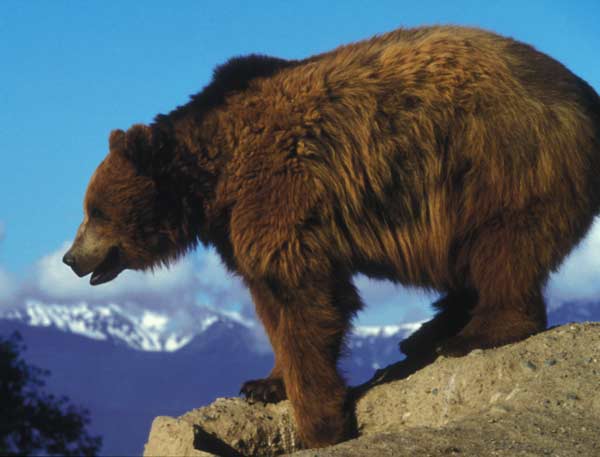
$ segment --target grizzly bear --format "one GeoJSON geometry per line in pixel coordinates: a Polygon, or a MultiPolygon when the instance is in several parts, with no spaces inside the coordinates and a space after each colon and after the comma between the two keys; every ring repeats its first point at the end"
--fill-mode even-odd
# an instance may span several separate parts
{"type": "Polygon", "coordinates": [[[242,276],[276,353],[274,368],[266,379],[247,382],[242,389],[248,398],[269,401],[290,398],[301,441],[309,448],[337,443],[352,434],[352,416],[346,401],[347,388],[336,366],[352,317],[363,306],[352,281],[355,272],[439,291],[444,296],[436,305],[440,313],[402,346],[411,358],[440,352],[457,356],[476,348],[490,348],[522,339],[546,327],[546,314],[542,289],[549,275],[589,229],[600,204],[600,99],[591,87],[559,63],[525,44],[478,29],[440,26],[398,30],[303,60],[290,61],[257,55],[236,58],[217,68],[212,82],[186,104],[148,125],[135,125],[127,131],[115,130],[110,134],[109,153],[91,178],[85,197],[85,217],[64,260],[80,276],[91,274],[92,285],[111,281],[125,268],[142,270],[168,264],[200,243],[216,247],[228,269],[242,276]]]}

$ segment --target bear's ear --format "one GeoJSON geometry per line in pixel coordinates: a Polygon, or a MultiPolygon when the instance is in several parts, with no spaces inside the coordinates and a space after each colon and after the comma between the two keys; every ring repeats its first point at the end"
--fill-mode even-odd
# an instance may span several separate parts
{"type": "Polygon", "coordinates": [[[154,152],[152,146],[152,136],[151,129],[147,126],[140,124],[132,126],[127,132],[120,130],[113,130],[110,135],[109,142],[110,150],[122,155],[131,162],[139,173],[145,175],[151,175],[154,161],[154,152]]]}
{"type": "Polygon", "coordinates": [[[125,131],[118,129],[111,131],[109,138],[109,150],[112,151],[123,150],[125,145],[125,131]]]}

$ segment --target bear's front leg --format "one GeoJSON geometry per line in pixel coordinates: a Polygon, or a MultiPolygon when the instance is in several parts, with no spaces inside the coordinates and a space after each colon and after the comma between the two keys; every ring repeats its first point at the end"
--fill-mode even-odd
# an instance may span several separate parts
{"type": "Polygon", "coordinates": [[[306,164],[293,156],[288,163],[278,163],[272,171],[269,164],[259,161],[248,161],[248,174],[252,179],[244,183],[243,191],[231,211],[230,236],[236,268],[250,288],[260,317],[270,338],[274,350],[276,371],[281,372],[286,395],[291,403],[300,439],[307,447],[322,447],[339,442],[349,437],[352,429],[351,415],[346,407],[346,385],[336,369],[344,335],[349,328],[351,316],[362,306],[351,280],[351,273],[344,262],[333,264],[337,256],[330,248],[337,238],[335,234],[329,233],[330,225],[320,221],[326,194],[322,185],[310,170],[303,168],[306,164]]]}
{"type": "MultiPolygon", "coordinates": [[[[287,398],[284,384],[282,370],[275,356],[275,365],[268,377],[261,379],[250,380],[243,383],[240,391],[249,401],[257,401],[267,403],[276,403],[287,398]]],[[[280,304],[273,295],[270,289],[264,281],[249,281],[248,284],[255,306],[256,311],[268,335],[273,347],[273,341],[274,333],[279,321],[280,304]]]]}
{"type": "MultiPolygon", "coordinates": [[[[356,294],[352,284],[342,285],[332,280],[322,281],[308,281],[301,287],[290,287],[281,282],[273,281],[263,284],[263,293],[270,293],[270,299],[257,303],[257,310],[262,304],[270,302],[273,307],[267,312],[259,309],[259,314],[264,322],[275,352],[277,370],[281,372],[286,393],[291,402],[300,438],[306,447],[321,447],[337,443],[349,437],[351,433],[351,414],[346,407],[346,385],[336,369],[344,334],[348,328],[350,319],[358,302],[358,296],[347,297],[356,294]],[[271,316],[272,320],[265,321],[265,316],[271,316]]],[[[256,297],[254,288],[252,296],[256,297]]]]}

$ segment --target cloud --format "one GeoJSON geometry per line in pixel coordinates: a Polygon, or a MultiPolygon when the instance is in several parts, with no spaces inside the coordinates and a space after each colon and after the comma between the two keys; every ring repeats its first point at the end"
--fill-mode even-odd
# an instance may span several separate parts
{"type": "Polygon", "coordinates": [[[216,251],[213,248],[203,251],[199,264],[197,275],[198,282],[201,293],[205,297],[207,304],[215,306],[243,306],[251,303],[251,297],[249,292],[240,278],[227,271],[216,251]]]}
{"type": "Polygon", "coordinates": [[[240,279],[228,273],[214,250],[199,249],[196,254],[187,256],[167,268],[158,268],[153,272],[123,271],[114,281],[96,286],[90,286],[89,277],[79,278],[62,261],[62,257],[71,243],[67,241],[54,251],[43,257],[36,262],[24,280],[17,281],[0,267],[0,303],[7,304],[11,301],[14,306],[29,300],[66,305],[84,302],[92,305],[99,304],[113,303],[126,307],[140,308],[172,312],[192,306],[205,305],[222,310],[232,310],[244,311],[251,303],[250,295],[240,279]]]}
{"type": "Polygon", "coordinates": [[[91,304],[112,302],[124,305],[134,305],[150,308],[169,306],[188,305],[193,303],[199,282],[196,275],[194,262],[189,256],[172,265],[170,269],[158,269],[153,272],[139,272],[126,270],[116,279],[108,283],[97,286],[91,286],[88,278],[78,278],[62,261],[62,257],[71,243],[65,242],[59,249],[43,257],[36,263],[30,276],[24,282],[21,293],[27,298],[36,298],[42,301],[66,304],[84,301],[91,304]]]}
{"type": "Polygon", "coordinates": [[[356,275],[355,284],[366,307],[365,311],[360,315],[358,320],[360,325],[375,324],[380,324],[384,322],[395,323],[395,322],[424,320],[433,314],[430,306],[440,295],[423,289],[403,287],[388,281],[372,280],[363,275],[356,275]]]}
{"type": "Polygon", "coordinates": [[[600,218],[596,218],[595,222],[589,233],[575,250],[571,253],[558,271],[552,275],[547,287],[545,294],[550,307],[554,309],[569,301],[596,301],[600,299],[600,218]]]}

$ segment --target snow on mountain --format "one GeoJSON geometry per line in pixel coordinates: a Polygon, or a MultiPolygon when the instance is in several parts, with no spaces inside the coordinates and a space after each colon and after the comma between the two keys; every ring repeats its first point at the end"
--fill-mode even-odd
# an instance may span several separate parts
{"type": "Polygon", "coordinates": [[[395,325],[375,326],[355,326],[347,341],[347,345],[350,355],[342,365],[354,380],[362,382],[372,376],[372,371],[384,367],[401,359],[403,356],[399,349],[398,344],[421,326],[420,322],[395,325]]]}
{"type": "MultiPolygon", "coordinates": [[[[235,312],[224,312],[200,306],[167,312],[159,312],[146,309],[126,309],[116,304],[90,305],[84,302],[73,305],[50,304],[29,300],[22,307],[0,312],[0,319],[33,327],[46,327],[100,341],[105,341],[146,352],[175,352],[183,348],[194,351],[201,350],[218,351],[226,346],[232,348],[240,344],[253,353],[266,355],[272,351],[260,324],[235,312]]],[[[380,368],[401,358],[397,344],[417,329],[421,322],[376,326],[355,326],[346,339],[346,355],[341,362],[343,367],[352,377],[370,374],[370,370],[380,368]]]]}
{"type": "MultiPolygon", "coordinates": [[[[148,310],[142,310],[136,313],[125,309],[115,304],[91,306],[84,302],[74,305],[46,304],[29,299],[23,307],[13,309],[0,313],[0,319],[15,320],[34,327],[53,327],[60,330],[98,340],[108,340],[144,351],[175,351],[186,345],[197,335],[205,331],[211,326],[222,319],[228,320],[232,317],[223,316],[206,308],[199,307],[194,312],[176,313],[170,315],[148,310]]],[[[238,319],[239,323],[244,323],[243,319],[238,319]]]]}
{"type": "MultiPolygon", "coordinates": [[[[169,314],[145,309],[135,311],[113,304],[91,306],[84,302],[74,305],[47,304],[33,300],[28,300],[23,307],[11,309],[0,313],[0,319],[15,320],[30,326],[39,327],[52,327],[62,331],[80,335],[97,340],[107,340],[139,350],[173,352],[185,346],[195,337],[205,332],[217,323],[237,323],[257,334],[256,322],[242,317],[238,312],[220,312],[201,306],[179,310],[169,314]]],[[[366,346],[372,346],[377,341],[393,340],[395,348],[398,341],[414,331],[421,323],[407,323],[409,324],[378,326],[356,326],[348,339],[348,348],[359,350],[366,346]]]]}
{"type": "Polygon", "coordinates": [[[407,323],[396,325],[372,326],[356,326],[353,331],[353,335],[363,338],[372,337],[391,337],[401,333],[405,335],[412,333],[418,329],[423,322],[413,322],[411,323],[407,323]]]}

